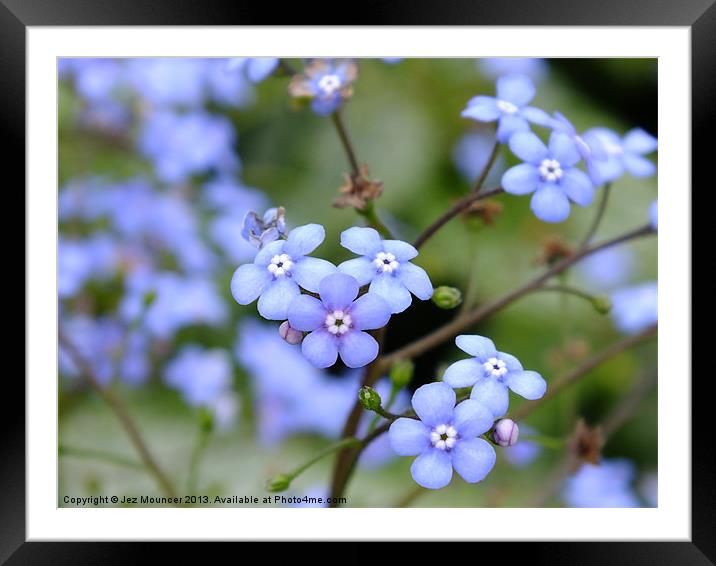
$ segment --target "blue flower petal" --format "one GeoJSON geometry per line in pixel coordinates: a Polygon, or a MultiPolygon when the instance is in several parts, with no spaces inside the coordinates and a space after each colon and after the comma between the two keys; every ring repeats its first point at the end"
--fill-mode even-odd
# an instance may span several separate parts
{"type": "Polygon", "coordinates": [[[494,417],[499,417],[506,414],[509,406],[509,399],[507,386],[502,382],[492,377],[486,377],[475,384],[472,390],[470,398],[480,402],[486,406],[492,412],[494,417]]]}
{"type": "Polygon", "coordinates": [[[546,391],[546,381],[537,372],[526,370],[519,372],[508,372],[505,377],[506,384],[512,391],[526,399],[533,400],[541,398],[546,391]]]}
{"type": "Polygon", "coordinates": [[[265,245],[257,254],[254,259],[254,264],[262,266],[266,266],[270,263],[273,256],[282,254],[286,240],[275,240],[265,245]]]}
{"type": "Polygon", "coordinates": [[[497,106],[497,101],[495,98],[486,96],[477,96],[470,100],[467,107],[462,111],[461,116],[483,122],[491,122],[497,120],[502,113],[497,106]]]}
{"type": "Polygon", "coordinates": [[[488,431],[493,425],[494,421],[494,417],[491,410],[486,406],[478,401],[472,399],[468,399],[458,404],[455,409],[454,413],[453,426],[456,428],[461,439],[466,439],[473,438],[488,431]]]}
{"type": "Polygon", "coordinates": [[[647,159],[634,154],[625,153],[623,156],[624,165],[627,171],[634,177],[645,177],[652,176],[656,171],[656,166],[654,163],[647,159]]]}
{"type": "Polygon", "coordinates": [[[351,227],[341,233],[341,246],[357,254],[365,256],[373,257],[382,250],[382,240],[379,234],[375,229],[366,227],[351,227]]]}
{"type": "Polygon", "coordinates": [[[536,91],[532,82],[527,76],[519,74],[510,74],[498,78],[496,85],[497,98],[501,100],[507,101],[519,107],[523,106],[529,102],[534,98],[536,91]]]}
{"type": "Polygon", "coordinates": [[[336,95],[329,97],[317,97],[312,100],[311,105],[312,110],[319,116],[327,116],[333,113],[341,105],[342,99],[340,95],[336,95]]]}
{"type": "Polygon", "coordinates": [[[609,157],[605,161],[593,161],[592,166],[596,174],[596,183],[601,184],[614,181],[624,174],[624,165],[621,159],[614,157],[609,157]]]}
{"type": "Polygon", "coordinates": [[[318,224],[309,224],[292,229],[289,233],[283,251],[293,258],[304,256],[312,252],[322,243],[325,238],[325,231],[324,227],[318,224]]]}
{"type": "Polygon", "coordinates": [[[293,300],[290,305],[288,310],[287,317],[291,327],[303,331],[313,331],[320,327],[324,324],[326,316],[326,311],[321,301],[312,296],[303,294],[293,300]]]}
{"type": "Polygon", "coordinates": [[[460,335],[456,337],[455,342],[458,348],[475,357],[481,362],[485,362],[488,358],[493,357],[498,353],[493,342],[489,338],[477,335],[460,335]]]}
{"type": "Polygon", "coordinates": [[[420,454],[425,451],[431,446],[429,438],[430,429],[420,421],[408,418],[399,418],[391,424],[389,431],[389,436],[390,444],[394,452],[401,456],[414,456],[420,454]]]}
{"type": "Polygon", "coordinates": [[[412,301],[411,294],[394,274],[383,273],[376,276],[371,283],[369,288],[370,292],[378,294],[387,301],[391,308],[391,312],[394,314],[402,312],[408,308],[412,301]]]}
{"type": "Polygon", "coordinates": [[[531,132],[518,132],[511,137],[509,141],[509,147],[514,154],[522,160],[532,164],[539,165],[544,159],[548,157],[548,149],[538,136],[531,132]]]}
{"type": "Polygon", "coordinates": [[[411,263],[402,263],[396,273],[397,279],[412,293],[421,300],[426,300],[432,297],[434,291],[430,280],[424,269],[411,263]]]}
{"type": "Polygon", "coordinates": [[[552,123],[552,119],[547,112],[538,108],[534,107],[525,107],[520,110],[520,114],[529,121],[537,125],[548,127],[552,123]]]}
{"type": "Polygon", "coordinates": [[[416,390],[412,398],[412,405],[416,413],[424,423],[430,426],[436,426],[440,424],[446,424],[450,422],[452,418],[455,405],[456,397],[455,393],[451,387],[445,383],[439,382],[434,382],[422,386],[416,390]]]}
{"type": "Polygon", "coordinates": [[[520,195],[527,194],[534,191],[539,184],[539,175],[537,169],[533,164],[527,163],[523,163],[512,167],[506,171],[503,175],[501,184],[505,191],[511,194],[520,195]]]}
{"type": "Polygon", "coordinates": [[[561,188],[553,184],[546,183],[541,185],[534,194],[531,200],[531,208],[537,217],[546,222],[554,223],[563,221],[569,216],[570,210],[570,206],[569,201],[561,188]]]}
{"type": "Polygon", "coordinates": [[[300,286],[309,291],[314,292],[318,292],[320,283],[324,278],[336,272],[337,268],[331,263],[322,259],[310,257],[302,257],[296,262],[292,268],[292,272],[294,279],[300,286]]]}
{"type": "Polygon", "coordinates": [[[268,284],[259,298],[257,307],[260,315],[269,320],[286,320],[288,315],[288,309],[293,299],[300,295],[300,291],[298,285],[289,278],[281,277],[268,284]]]}
{"type": "Polygon", "coordinates": [[[581,206],[588,206],[592,202],[594,194],[594,188],[590,179],[583,171],[575,168],[564,170],[560,183],[567,195],[572,201],[581,206]]]}
{"type": "Polygon", "coordinates": [[[658,146],[658,140],[643,130],[638,128],[637,128],[630,131],[626,134],[622,143],[623,147],[626,152],[641,154],[647,154],[657,150],[658,146]]]}
{"type": "Polygon", "coordinates": [[[265,267],[261,267],[254,264],[245,264],[236,269],[232,277],[231,284],[231,291],[234,298],[239,304],[245,305],[249,304],[258,298],[265,288],[272,281],[272,276],[265,267]]]}
{"type": "Polygon", "coordinates": [[[456,361],[447,368],[443,376],[443,381],[452,387],[456,388],[469,387],[473,385],[484,376],[484,371],[481,363],[473,358],[456,361]]]}
{"type": "Polygon", "coordinates": [[[379,346],[376,340],[368,333],[357,330],[350,330],[339,338],[337,342],[339,354],[345,365],[351,368],[357,368],[362,367],[373,361],[377,356],[379,350],[379,346]]]}
{"type": "Polygon", "coordinates": [[[513,134],[520,132],[530,132],[529,122],[522,116],[515,114],[510,115],[508,114],[502,116],[499,121],[496,136],[497,140],[501,143],[507,143],[513,134]]]}
{"type": "Polygon", "coordinates": [[[393,254],[398,262],[405,262],[409,261],[417,256],[418,252],[411,244],[398,240],[384,240],[382,243],[383,251],[393,254]]]}
{"type": "Polygon", "coordinates": [[[353,326],[359,330],[368,330],[381,328],[387,324],[391,315],[391,311],[390,307],[384,299],[376,294],[369,292],[358,298],[353,304],[350,310],[353,326]]]}
{"type": "Polygon", "coordinates": [[[458,474],[468,483],[476,483],[483,480],[487,476],[494,466],[496,459],[496,454],[494,450],[487,441],[478,438],[476,439],[464,440],[458,441],[452,451],[452,464],[458,474]]]}
{"type": "Polygon", "coordinates": [[[249,80],[255,83],[261,82],[269,76],[277,67],[279,63],[279,59],[277,58],[258,57],[258,58],[250,58],[246,67],[246,73],[249,80]]]}
{"type": "Polygon", "coordinates": [[[337,338],[325,329],[319,329],[307,335],[302,342],[302,350],[303,354],[310,363],[319,368],[326,368],[331,366],[336,362],[338,354],[337,338]]]}
{"type": "Polygon", "coordinates": [[[516,357],[510,354],[502,352],[498,352],[497,355],[498,359],[500,359],[505,362],[506,368],[510,371],[519,371],[523,370],[523,366],[516,357]]]}
{"type": "Polygon", "coordinates": [[[550,136],[549,145],[549,151],[552,157],[558,161],[563,169],[573,167],[580,159],[580,154],[574,141],[567,135],[563,133],[555,132],[550,136]]]}
{"type": "Polygon", "coordinates": [[[411,474],[416,483],[427,489],[439,489],[448,485],[452,477],[453,470],[450,456],[445,451],[433,448],[431,448],[416,458],[411,466],[411,474]]]}
{"type": "Polygon", "coordinates": [[[319,293],[322,301],[325,306],[332,309],[343,309],[349,306],[358,295],[359,287],[358,283],[355,278],[343,273],[334,273],[324,278],[319,285],[319,293]]]}
{"type": "Polygon", "coordinates": [[[340,272],[345,273],[355,278],[361,286],[367,284],[377,275],[377,271],[376,267],[372,261],[366,257],[358,257],[339,264],[338,269],[340,272]]]}

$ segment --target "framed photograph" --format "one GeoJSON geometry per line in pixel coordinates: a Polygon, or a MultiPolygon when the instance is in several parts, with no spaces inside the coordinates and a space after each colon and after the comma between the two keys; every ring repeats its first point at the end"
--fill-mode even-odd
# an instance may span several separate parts
{"type": "Polygon", "coordinates": [[[167,3],[1,2],[4,132],[12,140],[7,163],[26,187],[26,401],[7,408],[0,557],[10,564],[132,560],[132,541],[526,541],[532,561],[571,564],[654,562],[708,564],[715,558],[713,460],[706,434],[704,380],[691,380],[691,178],[705,162],[707,115],[713,93],[716,10],[709,1],[666,6],[605,2],[598,6],[515,3],[489,6],[460,1],[443,7],[389,2],[368,8],[361,26],[280,25],[296,8],[271,16],[251,10],[190,10],[167,3]]]}

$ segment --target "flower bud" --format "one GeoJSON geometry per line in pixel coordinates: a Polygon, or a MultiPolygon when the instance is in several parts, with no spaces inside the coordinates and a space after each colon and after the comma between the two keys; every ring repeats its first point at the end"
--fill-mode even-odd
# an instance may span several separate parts
{"type": "Polygon", "coordinates": [[[501,419],[495,425],[493,433],[493,439],[498,446],[507,447],[512,446],[517,443],[519,435],[519,429],[516,423],[510,419],[501,419]]]}
{"type": "Polygon", "coordinates": [[[288,321],[284,321],[279,328],[279,334],[283,340],[292,345],[296,345],[301,343],[303,339],[303,333],[291,327],[288,321]]]}
{"type": "Polygon", "coordinates": [[[596,311],[601,314],[607,314],[611,311],[612,305],[611,301],[609,297],[605,295],[595,296],[592,300],[592,304],[596,311]]]}
{"type": "Polygon", "coordinates": [[[382,402],[380,395],[372,388],[367,386],[363,386],[359,391],[359,400],[364,409],[368,410],[373,411],[380,409],[382,402]]]}
{"type": "Polygon", "coordinates": [[[389,376],[393,385],[398,389],[402,389],[408,385],[412,379],[414,370],[414,363],[408,359],[406,360],[399,360],[393,364],[390,370],[389,376]]]}
{"type": "Polygon", "coordinates": [[[290,486],[292,478],[286,474],[278,474],[267,481],[266,486],[267,491],[272,492],[281,492],[287,490],[290,486]]]}
{"type": "Polygon", "coordinates": [[[441,286],[436,288],[432,297],[433,302],[439,307],[443,309],[452,309],[458,306],[462,303],[462,295],[459,289],[453,287],[441,286]]]}

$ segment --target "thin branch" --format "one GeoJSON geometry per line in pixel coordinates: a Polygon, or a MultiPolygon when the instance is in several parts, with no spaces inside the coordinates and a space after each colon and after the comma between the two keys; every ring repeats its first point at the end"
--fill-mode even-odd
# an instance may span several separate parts
{"type": "Polygon", "coordinates": [[[600,225],[604,215],[609,198],[611,186],[611,182],[604,185],[599,206],[597,210],[596,215],[590,227],[579,246],[578,249],[582,249],[587,247],[596,233],[600,225]]]}
{"type": "Polygon", "coordinates": [[[472,192],[479,192],[483,185],[487,177],[499,154],[500,144],[499,140],[495,140],[491,153],[487,161],[475,183],[472,188],[472,192]]]}
{"type": "Polygon", "coordinates": [[[66,352],[95,391],[111,408],[124,428],[148,472],[154,476],[159,486],[166,495],[172,498],[176,497],[176,493],[172,484],[154,459],[137,427],[120,399],[109,390],[103,387],[97,378],[92,367],[60,328],[58,334],[58,340],[60,345],[66,352]]]}
{"type": "Polygon", "coordinates": [[[58,453],[60,457],[65,457],[96,460],[115,465],[140,471],[146,471],[145,466],[141,463],[117,454],[100,450],[79,448],[60,444],[58,448],[58,453]]]}
{"type": "Polygon", "coordinates": [[[349,162],[352,171],[352,175],[357,176],[360,172],[359,164],[356,155],[353,144],[342,117],[340,109],[334,112],[331,117],[345,152],[349,162]]]}

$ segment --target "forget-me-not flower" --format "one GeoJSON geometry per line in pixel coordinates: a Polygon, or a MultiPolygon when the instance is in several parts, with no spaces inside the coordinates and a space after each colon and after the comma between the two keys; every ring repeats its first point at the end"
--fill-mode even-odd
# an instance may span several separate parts
{"type": "Polygon", "coordinates": [[[578,133],[576,127],[564,115],[559,112],[554,112],[550,124],[554,132],[558,132],[568,136],[573,142],[579,154],[585,165],[593,184],[597,185],[604,182],[601,177],[598,170],[598,164],[606,160],[607,154],[600,138],[592,132],[585,132],[582,136],[578,133]]]}
{"type": "Polygon", "coordinates": [[[264,214],[263,217],[259,217],[255,212],[251,211],[246,214],[242,226],[241,236],[252,245],[260,249],[267,244],[285,236],[286,231],[285,218],[285,210],[281,207],[268,209],[264,214]]]}
{"type": "Polygon", "coordinates": [[[633,335],[658,322],[658,285],[656,281],[650,281],[615,291],[610,297],[612,304],[611,315],[617,328],[623,332],[633,335]]]}
{"type": "Polygon", "coordinates": [[[419,387],[412,398],[412,406],[420,420],[408,418],[400,418],[393,422],[389,430],[390,443],[395,452],[402,456],[418,456],[411,465],[412,478],[421,486],[430,489],[439,489],[448,485],[451,481],[453,469],[467,482],[475,483],[484,479],[494,466],[496,455],[492,445],[478,436],[488,431],[493,426],[493,416],[490,410],[478,401],[468,399],[455,406],[456,398],[455,392],[445,383],[435,382],[419,387]]]}
{"type": "Polygon", "coordinates": [[[638,178],[652,176],[656,171],[656,165],[644,156],[658,150],[658,140],[643,130],[638,128],[632,129],[622,138],[615,132],[606,128],[593,128],[585,133],[585,137],[599,141],[605,154],[603,159],[595,160],[593,166],[598,177],[597,182],[602,183],[615,181],[627,172],[638,178]]]}
{"type": "Polygon", "coordinates": [[[582,465],[578,472],[569,478],[565,484],[563,492],[563,498],[570,507],[583,508],[627,508],[642,507],[632,486],[635,474],[635,467],[630,461],[622,459],[615,460],[603,460],[597,465],[586,463],[582,465]]]}
{"type": "Polygon", "coordinates": [[[334,364],[339,354],[346,366],[353,368],[362,367],[374,360],[378,354],[379,346],[376,340],[365,331],[381,328],[387,324],[391,314],[390,307],[382,297],[372,292],[367,293],[356,299],[359,292],[359,285],[356,279],[344,273],[335,273],[324,278],[319,285],[320,300],[308,295],[301,295],[292,301],[288,310],[288,320],[293,328],[310,333],[302,341],[302,351],[305,357],[317,367],[328,367],[334,364]]]}
{"type": "Polygon", "coordinates": [[[548,147],[533,133],[527,131],[513,135],[509,142],[510,148],[514,154],[525,162],[508,169],[502,177],[502,185],[506,192],[517,195],[524,195],[534,192],[531,202],[531,208],[537,217],[546,222],[561,222],[570,215],[570,201],[582,206],[588,206],[593,200],[594,188],[588,175],[575,167],[581,158],[574,142],[565,134],[555,132],[551,134],[548,147]]]}
{"type": "Polygon", "coordinates": [[[324,227],[317,224],[309,224],[291,230],[286,240],[276,240],[264,246],[257,254],[253,263],[240,266],[234,273],[231,283],[231,290],[234,298],[239,304],[246,305],[258,299],[258,311],[265,318],[271,320],[286,320],[290,303],[300,295],[300,287],[312,292],[317,292],[321,281],[328,275],[335,272],[336,268],[333,264],[325,260],[306,256],[321,244],[325,237],[324,227]]]}
{"type": "Polygon", "coordinates": [[[427,273],[409,261],[418,255],[418,251],[410,244],[397,240],[383,240],[375,229],[364,227],[352,227],[341,233],[341,245],[353,252],[362,256],[342,263],[338,266],[339,271],[351,275],[362,285],[370,284],[369,291],[379,295],[387,301],[393,314],[403,312],[412,302],[411,293],[423,300],[429,299],[433,293],[433,288],[427,273]]]}
{"type": "Polygon", "coordinates": [[[461,116],[483,122],[498,122],[497,133],[497,140],[505,144],[515,132],[525,132],[530,130],[529,122],[541,125],[546,125],[550,123],[550,118],[543,110],[526,105],[534,98],[536,91],[532,82],[527,76],[519,74],[510,74],[498,78],[496,84],[496,97],[486,96],[477,96],[471,99],[461,116]]]}
{"type": "Polygon", "coordinates": [[[256,83],[261,82],[273,73],[279,65],[280,58],[260,57],[252,58],[240,57],[238,58],[232,58],[228,61],[227,70],[237,70],[248,78],[251,82],[256,83]]]}
{"type": "Polygon", "coordinates": [[[343,102],[352,96],[352,84],[358,73],[358,68],[355,61],[348,59],[329,60],[325,59],[317,59],[312,61],[304,68],[303,73],[293,77],[289,85],[289,93],[294,97],[311,99],[311,108],[317,115],[326,116],[337,110],[343,102]]]}
{"type": "Polygon", "coordinates": [[[473,387],[471,397],[480,401],[490,409],[495,417],[505,415],[509,406],[508,389],[528,400],[534,400],[543,396],[546,390],[546,382],[536,371],[524,370],[520,362],[512,355],[497,351],[493,342],[489,338],[475,335],[461,335],[456,337],[456,346],[474,357],[458,361],[448,367],[442,380],[453,388],[473,387]]]}

